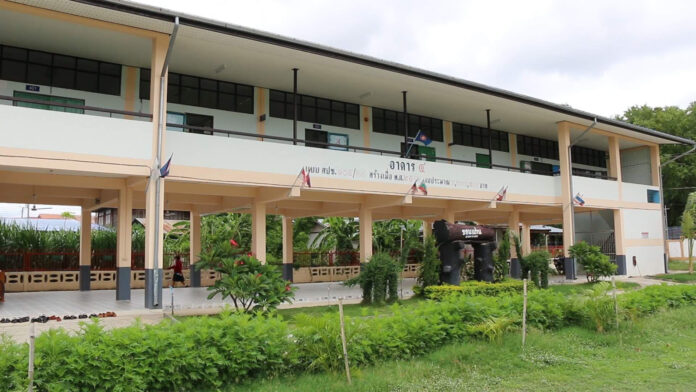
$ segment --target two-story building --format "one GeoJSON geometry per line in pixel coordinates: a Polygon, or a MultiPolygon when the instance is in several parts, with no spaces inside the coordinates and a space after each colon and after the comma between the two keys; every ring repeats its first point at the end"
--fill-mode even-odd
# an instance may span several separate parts
{"type": "MultiPolygon", "coordinates": [[[[80,288],[90,289],[90,212],[106,208],[117,209],[118,245],[117,299],[129,299],[134,272],[130,270],[130,234],[133,208],[146,210],[147,232],[144,275],[147,307],[161,307],[162,247],[163,210],[189,211],[192,224],[192,263],[200,250],[200,215],[226,211],[251,213],[253,222],[253,254],[265,261],[265,215],[283,215],[285,273],[292,274],[292,219],[304,216],[339,216],[360,218],[360,261],[368,261],[372,252],[372,221],[393,218],[421,219],[428,224],[436,219],[465,220],[523,228],[524,252],[529,252],[530,225],[562,223],[564,246],[583,239],[602,246],[619,266],[619,274],[657,273],[664,270],[663,224],[661,214],[659,145],[693,141],[519,94],[391,62],[224,23],[124,1],[88,0],[72,1],[0,0],[0,201],[82,206],[80,288]],[[169,175],[161,179],[158,169],[172,156],[169,175]],[[418,131],[427,136],[431,144],[411,142],[418,131]],[[311,187],[302,183],[301,170],[310,174],[311,187]],[[427,192],[411,190],[414,183],[425,186],[427,192]],[[494,199],[506,190],[501,202],[494,199]]],[[[194,285],[200,281],[199,273],[191,272],[194,285]]]]}

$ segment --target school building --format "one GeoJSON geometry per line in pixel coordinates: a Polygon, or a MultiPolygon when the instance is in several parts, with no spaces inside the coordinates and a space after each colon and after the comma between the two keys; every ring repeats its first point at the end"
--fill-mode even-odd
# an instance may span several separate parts
{"type": "MultiPolygon", "coordinates": [[[[689,140],[489,86],[333,48],[126,1],[88,0],[0,0],[0,202],[82,206],[80,271],[54,272],[55,279],[77,279],[82,290],[102,284],[101,272],[90,270],[90,213],[106,209],[117,210],[117,267],[105,279],[115,279],[116,299],[128,299],[136,282],[146,288],[145,307],[161,307],[163,272],[162,228],[165,211],[186,211],[192,222],[191,263],[200,251],[200,216],[226,211],[252,214],[252,251],[261,261],[266,258],[265,218],[268,213],[284,216],[284,272],[292,277],[292,218],[307,216],[359,217],[360,227],[360,260],[365,263],[372,255],[372,222],[395,217],[424,220],[426,233],[434,220],[467,221],[521,228],[525,252],[530,252],[530,225],[562,224],[564,249],[581,239],[600,246],[619,266],[619,274],[659,273],[665,270],[659,148],[663,144],[695,144],[689,140]],[[143,270],[132,271],[130,235],[133,209],[145,211],[146,240],[143,270]],[[160,178],[160,167],[172,156],[169,175],[160,178]],[[420,132],[430,144],[410,142],[420,132]],[[302,183],[301,169],[310,175],[311,186],[302,183]],[[413,184],[423,185],[427,192],[411,190],[413,184]]],[[[210,277],[192,270],[191,279],[195,286],[210,277]]],[[[18,271],[12,279],[48,279],[18,271]]]]}

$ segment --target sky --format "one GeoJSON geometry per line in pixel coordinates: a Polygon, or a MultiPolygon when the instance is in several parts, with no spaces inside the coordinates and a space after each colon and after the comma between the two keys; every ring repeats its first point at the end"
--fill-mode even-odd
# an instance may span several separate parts
{"type": "MultiPolygon", "coordinates": [[[[696,99],[696,1],[605,1],[494,1],[427,1],[399,0],[304,1],[140,0],[141,3],[287,36],[425,69],[543,99],[605,116],[619,115],[632,105],[668,106],[675,105],[683,108],[696,99]]],[[[19,216],[21,206],[0,204],[0,216],[19,216]]],[[[76,208],[58,207],[40,212],[59,213],[64,211],[79,212],[76,208]]]]}

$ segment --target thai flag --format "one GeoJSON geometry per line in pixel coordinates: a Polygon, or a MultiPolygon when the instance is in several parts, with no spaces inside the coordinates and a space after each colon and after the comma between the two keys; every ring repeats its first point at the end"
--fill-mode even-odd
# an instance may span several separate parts
{"type": "Polygon", "coordinates": [[[498,192],[496,195],[495,199],[496,201],[500,201],[504,200],[508,188],[507,186],[503,186],[498,192]]]}
{"type": "Polygon", "coordinates": [[[302,179],[302,183],[303,187],[305,184],[306,186],[311,188],[311,182],[309,173],[303,168],[301,172],[302,179]]]}
{"type": "Polygon", "coordinates": [[[170,166],[173,155],[173,153],[168,160],[160,169],[160,178],[163,178],[169,175],[170,170],[170,166]]]}
{"type": "Polygon", "coordinates": [[[417,192],[418,192],[418,188],[417,183],[415,180],[409,191],[412,195],[413,194],[417,192]]]}
{"type": "Polygon", "coordinates": [[[573,200],[574,204],[581,206],[583,206],[585,205],[585,201],[582,198],[579,193],[577,194],[576,194],[573,200]]]}
{"type": "Polygon", "coordinates": [[[426,135],[426,134],[419,130],[414,139],[414,140],[422,143],[427,146],[428,145],[433,141],[426,135]]]}
{"type": "Polygon", "coordinates": [[[420,185],[418,186],[418,190],[422,192],[423,194],[427,196],[428,195],[426,183],[422,181],[420,185]]]}

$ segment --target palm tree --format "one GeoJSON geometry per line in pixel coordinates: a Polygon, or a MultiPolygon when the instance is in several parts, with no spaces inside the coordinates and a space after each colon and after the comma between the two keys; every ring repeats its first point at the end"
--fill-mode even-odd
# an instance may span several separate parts
{"type": "Polygon", "coordinates": [[[330,217],[323,220],[325,227],[318,234],[312,242],[311,246],[315,248],[328,249],[334,249],[338,251],[345,251],[354,250],[353,243],[359,239],[359,223],[353,218],[330,217]]]}

